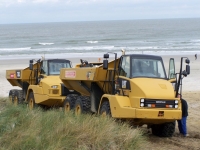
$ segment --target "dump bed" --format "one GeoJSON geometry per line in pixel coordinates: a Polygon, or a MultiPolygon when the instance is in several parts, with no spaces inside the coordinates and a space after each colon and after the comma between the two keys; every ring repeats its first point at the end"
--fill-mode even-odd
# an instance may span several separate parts
{"type": "MultiPolygon", "coordinates": [[[[88,96],[90,95],[91,82],[92,83],[96,82],[94,83],[98,84],[99,87],[103,89],[104,92],[110,88],[112,88],[107,84],[111,82],[110,81],[113,73],[114,64],[114,61],[111,61],[108,66],[109,68],[113,68],[112,69],[104,70],[102,64],[98,65],[94,65],[91,67],[80,67],[80,65],[78,65],[74,68],[64,68],[60,70],[60,78],[64,84],[68,89],[75,90],[83,95],[88,96]]],[[[118,64],[118,61],[117,62],[118,64]]]]}
{"type": "MultiPolygon", "coordinates": [[[[28,67],[24,69],[7,70],[6,71],[6,78],[10,83],[13,86],[17,86],[22,87],[22,82],[26,82],[30,84],[36,83],[35,82],[34,73],[32,72],[31,74],[31,69],[30,71],[29,67],[28,67]]],[[[33,68],[36,68],[36,64],[34,64],[33,68]]]]}

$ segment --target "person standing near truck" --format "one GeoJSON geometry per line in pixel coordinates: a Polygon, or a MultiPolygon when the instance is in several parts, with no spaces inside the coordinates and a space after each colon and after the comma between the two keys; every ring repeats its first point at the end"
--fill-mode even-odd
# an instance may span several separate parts
{"type": "Polygon", "coordinates": [[[178,94],[178,98],[180,98],[182,107],[182,119],[180,120],[178,120],[178,125],[179,131],[184,137],[188,137],[190,135],[188,134],[187,133],[187,125],[186,125],[188,113],[188,105],[186,101],[187,100],[182,99],[182,95],[180,94],[178,94]]]}

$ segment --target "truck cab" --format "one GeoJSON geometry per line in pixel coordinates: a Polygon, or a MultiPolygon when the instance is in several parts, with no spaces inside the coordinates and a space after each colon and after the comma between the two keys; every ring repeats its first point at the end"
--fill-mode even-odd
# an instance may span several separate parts
{"type": "Polygon", "coordinates": [[[33,61],[31,59],[29,67],[32,71],[34,75],[32,77],[30,74],[30,78],[34,77],[35,83],[30,85],[29,86],[27,91],[26,100],[25,100],[28,104],[30,109],[34,108],[35,105],[42,105],[47,107],[51,107],[56,106],[58,107],[63,105],[63,102],[66,97],[66,95],[71,92],[64,86],[59,77],[61,68],[72,68],[71,61],[63,59],[47,59],[49,60],[44,60],[40,61],[33,65],[33,61]]]}
{"type": "Polygon", "coordinates": [[[163,62],[161,57],[159,56],[140,55],[124,55],[120,60],[119,71],[120,75],[130,78],[144,77],[145,78],[154,78],[167,79],[166,73],[165,71],[163,62]]]}
{"type": "Polygon", "coordinates": [[[48,59],[50,60],[45,60],[41,61],[41,74],[49,76],[55,75],[59,75],[60,73],[60,69],[63,68],[71,68],[72,66],[71,62],[69,60],[61,59],[48,59]]]}

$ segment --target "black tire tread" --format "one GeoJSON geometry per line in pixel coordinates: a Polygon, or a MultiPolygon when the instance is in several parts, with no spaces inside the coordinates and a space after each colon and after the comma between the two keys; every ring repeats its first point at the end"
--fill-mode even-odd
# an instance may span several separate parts
{"type": "Polygon", "coordinates": [[[161,127],[161,132],[160,136],[163,137],[172,137],[175,131],[175,122],[170,122],[168,123],[162,124],[161,127]]]}
{"type": "Polygon", "coordinates": [[[64,107],[68,101],[70,105],[70,110],[73,110],[75,105],[75,103],[77,99],[77,96],[79,95],[74,94],[71,94],[67,95],[67,96],[64,101],[64,107]]]}
{"type": "Polygon", "coordinates": [[[104,101],[101,106],[100,111],[100,115],[104,112],[102,111],[106,111],[106,115],[109,116],[111,116],[111,113],[109,101],[104,101]]]}
{"type": "Polygon", "coordinates": [[[23,103],[24,99],[23,98],[23,91],[18,89],[13,89],[9,91],[9,97],[11,94],[12,98],[12,103],[14,103],[14,97],[17,96],[18,100],[18,104],[19,104],[23,103]]]}
{"type": "Polygon", "coordinates": [[[152,134],[156,136],[160,136],[161,131],[160,133],[160,126],[162,125],[158,124],[154,124],[154,126],[153,124],[151,128],[152,130],[152,134]]]}
{"type": "Polygon", "coordinates": [[[152,125],[152,134],[156,136],[165,137],[172,137],[175,131],[175,122],[171,122],[167,123],[155,125],[152,125]]]}
{"type": "Polygon", "coordinates": [[[76,105],[80,103],[81,109],[81,113],[89,113],[90,111],[91,105],[90,101],[90,97],[86,96],[78,96],[76,101],[75,104],[75,108],[76,106],[76,105]]]}
{"type": "Polygon", "coordinates": [[[83,107],[83,112],[87,112],[86,113],[90,112],[91,105],[90,101],[90,97],[86,96],[84,96],[82,97],[83,107]]]}
{"type": "Polygon", "coordinates": [[[17,93],[18,103],[19,104],[23,104],[24,101],[23,96],[23,90],[17,90],[16,93],[17,91],[16,95],[17,93]]]}
{"type": "Polygon", "coordinates": [[[14,99],[15,89],[13,89],[9,91],[9,99],[11,95],[12,97],[12,101],[11,99],[12,103],[14,103],[14,99]]]}

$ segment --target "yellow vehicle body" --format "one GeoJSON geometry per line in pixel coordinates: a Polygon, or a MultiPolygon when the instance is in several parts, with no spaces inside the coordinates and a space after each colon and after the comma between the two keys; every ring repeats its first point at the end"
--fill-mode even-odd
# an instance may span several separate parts
{"type": "MultiPolygon", "coordinates": [[[[174,89],[171,83],[167,80],[160,79],[138,78],[129,79],[131,86],[132,90],[124,90],[124,95],[120,93],[114,95],[108,94],[104,94],[101,98],[98,111],[99,112],[102,102],[106,100],[110,103],[111,114],[113,118],[134,119],[138,123],[142,124],[147,123],[152,123],[156,124],[174,121],[174,120],[178,120],[182,118],[182,114],[180,102],[180,98],[175,98],[174,89]],[[178,100],[179,103],[178,108],[166,108],[162,109],[156,108],[140,108],[140,98],[156,99],[167,100],[178,100]],[[161,110],[165,112],[163,116],[159,116],[159,113],[161,110]]],[[[103,69],[102,65],[98,67],[86,68],[66,68],[61,69],[60,77],[62,81],[68,89],[75,90],[85,96],[90,96],[90,92],[83,86],[80,86],[81,83],[91,89],[91,83],[96,82],[102,89],[107,71],[103,69]],[[73,76],[67,75],[71,73],[75,75],[71,75],[73,76]]],[[[108,86],[104,89],[104,93],[110,90],[108,86]]]]}
{"type": "MultiPolygon", "coordinates": [[[[69,68],[62,68],[60,71],[60,78],[66,87],[69,89],[78,91],[82,95],[86,96],[90,96],[90,93],[82,86],[80,86],[80,81],[88,87],[90,88],[92,82],[96,82],[100,87],[103,87],[105,78],[107,71],[103,69],[102,64],[102,62],[100,65],[96,65],[93,62],[94,66],[92,67],[80,67],[80,64],[76,65],[75,68],[67,69],[69,68]]],[[[114,63],[113,61],[109,63],[109,66],[113,68],[114,67],[114,63]]],[[[105,93],[108,89],[109,91],[111,87],[107,87],[104,91],[105,93]]]]}
{"type": "Polygon", "coordinates": [[[28,69],[30,68],[26,68],[24,69],[8,70],[6,70],[6,77],[8,81],[9,81],[12,86],[17,86],[22,87],[22,85],[18,82],[19,80],[23,82],[29,82],[27,83],[32,82],[34,82],[34,80],[30,81],[29,79],[31,71],[31,70],[28,69]],[[17,75],[18,73],[18,77],[17,75]]]}
{"type": "MultiPolygon", "coordinates": [[[[168,137],[173,135],[175,128],[175,121],[182,119],[181,103],[180,99],[176,97],[181,81],[180,76],[189,74],[189,66],[186,66],[186,71],[182,71],[182,61],[181,64],[180,75],[178,81],[175,77],[175,67],[173,57],[169,62],[169,73],[167,77],[163,61],[160,56],[137,54],[124,55],[119,58],[116,57],[116,52],[115,55],[115,60],[108,62],[108,60],[103,61],[103,63],[89,63],[86,61],[81,60],[81,64],[79,64],[74,68],[62,68],[60,71],[60,78],[65,86],[69,89],[80,93],[80,96],[67,96],[64,103],[65,111],[74,110],[76,114],[87,112],[97,113],[101,115],[109,115],[117,119],[127,120],[128,121],[135,125],[141,125],[146,124],[152,128],[152,133],[155,135],[168,137]],[[175,89],[172,83],[176,84],[175,89]]],[[[104,58],[109,58],[108,54],[104,54],[104,58]]],[[[189,64],[189,59],[185,62],[189,64]]]]}
{"type": "Polygon", "coordinates": [[[61,59],[50,59],[46,60],[38,61],[34,64],[33,65],[31,60],[30,66],[24,69],[8,70],[6,70],[6,77],[12,86],[17,86],[21,88],[21,90],[10,90],[9,94],[10,100],[12,103],[17,104],[25,102],[29,104],[31,109],[35,106],[37,105],[41,105],[47,107],[51,107],[56,106],[60,107],[63,106],[64,98],[65,100],[66,96],[69,92],[69,90],[65,88],[60,79],[59,76],[60,71],[59,71],[62,66],[67,67],[71,67],[71,64],[69,60],[61,59]],[[57,65],[58,68],[54,67],[57,65]]]}
{"type": "Polygon", "coordinates": [[[142,124],[159,124],[169,122],[171,122],[175,120],[180,120],[182,117],[181,107],[180,104],[178,109],[167,109],[169,108],[161,109],[157,109],[159,108],[154,109],[150,108],[148,109],[140,108],[140,106],[139,102],[135,104],[132,107],[131,100],[134,101],[135,101],[139,99],[139,97],[132,97],[132,98],[116,95],[112,95],[104,94],[101,102],[105,101],[103,100],[108,100],[110,104],[111,113],[113,118],[126,119],[133,119],[134,123],[139,125],[142,124]],[[163,115],[160,116],[160,111],[163,111],[163,115]]]}
{"type": "Polygon", "coordinates": [[[32,91],[34,93],[35,103],[51,107],[52,106],[62,106],[63,104],[63,102],[66,97],[67,96],[61,96],[61,85],[62,83],[59,77],[60,76],[50,76],[43,78],[38,85],[30,85],[28,89],[28,93],[25,101],[28,102],[29,93],[32,91]],[[52,86],[57,86],[57,88],[52,88],[52,86]]]}

